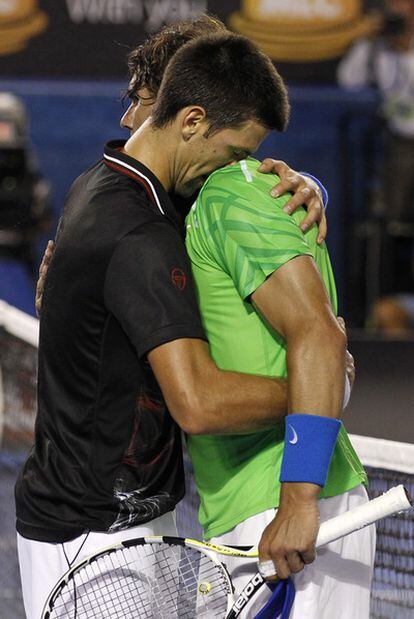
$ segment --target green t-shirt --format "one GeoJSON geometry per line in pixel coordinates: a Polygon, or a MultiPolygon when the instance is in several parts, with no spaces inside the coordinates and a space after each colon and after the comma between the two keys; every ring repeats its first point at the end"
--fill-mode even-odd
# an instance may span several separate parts
{"type": "MultiPolygon", "coordinates": [[[[186,244],[197,289],[202,317],[210,345],[211,355],[219,368],[266,376],[286,376],[286,347],[284,339],[264,321],[249,302],[249,296],[278,268],[294,257],[307,254],[313,256],[323,279],[335,313],[338,309],[335,284],[326,245],[318,246],[316,225],[304,236],[298,225],[306,214],[301,208],[291,217],[282,210],[289,197],[285,195],[275,200],[268,193],[277,180],[274,176],[257,172],[259,161],[249,159],[214,172],[204,185],[186,220],[187,231],[186,244]]],[[[279,480],[284,444],[284,422],[270,430],[244,435],[208,436],[188,436],[188,447],[195,473],[195,479],[201,502],[199,516],[206,538],[220,535],[252,515],[278,506],[280,486],[279,480]]],[[[366,481],[364,470],[350,443],[346,431],[341,428],[326,484],[321,493],[322,498],[340,494],[366,481]]]]}

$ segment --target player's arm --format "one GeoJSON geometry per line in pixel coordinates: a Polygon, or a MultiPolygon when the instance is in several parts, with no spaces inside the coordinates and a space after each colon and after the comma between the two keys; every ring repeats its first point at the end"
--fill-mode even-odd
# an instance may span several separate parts
{"type": "Polygon", "coordinates": [[[107,269],[104,291],[104,299],[107,310],[119,323],[141,359],[148,358],[172,416],[185,432],[202,434],[255,431],[271,426],[286,414],[286,382],[282,379],[274,379],[219,370],[210,357],[196,298],[189,260],[180,237],[164,219],[138,228],[118,243],[107,269]]]}
{"type": "Polygon", "coordinates": [[[207,343],[200,339],[181,338],[167,343],[154,349],[148,353],[148,360],[151,365],[171,414],[183,430],[190,434],[219,434],[252,432],[274,426],[275,422],[282,420],[286,413],[287,405],[286,381],[282,379],[274,379],[229,371],[220,370],[210,357],[207,343]]]}
{"type": "Polygon", "coordinates": [[[252,295],[252,301],[263,316],[286,340],[288,377],[288,413],[294,415],[291,419],[293,430],[289,427],[289,415],[286,419],[287,436],[281,477],[282,483],[280,506],[276,518],[264,531],[259,548],[261,560],[272,559],[280,577],[285,578],[303,568],[304,564],[313,561],[315,554],[314,546],[319,526],[317,499],[325,480],[340,424],[337,420],[342,410],[344,387],[346,338],[333,313],[323,282],[311,257],[299,256],[286,263],[274,272],[252,295]]]}
{"type": "MultiPolygon", "coordinates": [[[[287,384],[285,379],[278,378],[272,379],[218,369],[210,356],[207,343],[202,340],[184,338],[164,344],[148,353],[148,359],[156,376],[171,413],[179,425],[189,434],[208,434],[245,433],[272,427],[276,421],[280,421],[286,415],[287,405],[287,384]]],[[[355,371],[352,355],[348,353],[346,373],[352,387],[354,381],[355,371]]],[[[345,336],[345,324],[341,318],[340,328],[345,336]]]]}

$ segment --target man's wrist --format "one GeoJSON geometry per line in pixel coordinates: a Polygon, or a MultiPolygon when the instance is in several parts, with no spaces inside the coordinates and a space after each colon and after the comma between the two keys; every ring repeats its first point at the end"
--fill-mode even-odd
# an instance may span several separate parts
{"type": "Polygon", "coordinates": [[[313,502],[318,500],[322,488],[319,485],[311,483],[299,482],[283,482],[281,485],[281,489],[280,500],[285,504],[292,500],[296,504],[313,502]]]}
{"type": "Polygon", "coordinates": [[[328,207],[329,197],[328,192],[324,185],[322,184],[320,180],[309,173],[307,172],[300,172],[301,176],[305,176],[310,179],[315,183],[318,188],[320,192],[321,198],[323,205],[323,207],[326,211],[327,205],[328,207]]]}

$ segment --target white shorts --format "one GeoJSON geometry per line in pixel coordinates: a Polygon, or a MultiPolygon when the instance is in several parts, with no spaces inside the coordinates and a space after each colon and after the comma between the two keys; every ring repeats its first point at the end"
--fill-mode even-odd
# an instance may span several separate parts
{"type": "MultiPolygon", "coordinates": [[[[369,619],[370,592],[375,552],[375,526],[372,525],[325,546],[318,552],[316,560],[293,577],[296,590],[295,600],[289,619],[369,619]]],[[[249,546],[258,544],[262,532],[274,517],[276,510],[268,510],[247,519],[232,530],[208,541],[221,544],[249,546]]],[[[365,488],[361,485],[346,493],[319,501],[320,518],[322,522],[367,501],[368,497],[365,488]]],[[[237,594],[244,586],[257,571],[257,561],[227,558],[225,562],[232,578],[237,594]]],[[[269,595],[269,588],[264,588],[239,617],[246,619],[254,616],[264,604],[269,595]]]]}
{"type": "Polygon", "coordinates": [[[24,605],[27,619],[40,619],[46,601],[53,588],[61,577],[71,566],[100,549],[133,537],[144,537],[150,535],[177,535],[174,512],[170,512],[146,524],[113,533],[88,532],[66,543],[53,543],[41,542],[25,538],[17,533],[17,544],[24,605]]]}

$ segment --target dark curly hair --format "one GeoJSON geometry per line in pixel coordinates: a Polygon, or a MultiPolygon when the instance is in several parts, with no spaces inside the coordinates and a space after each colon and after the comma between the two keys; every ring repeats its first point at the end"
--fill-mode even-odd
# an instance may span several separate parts
{"type": "Polygon", "coordinates": [[[145,87],[149,90],[151,96],[155,98],[158,92],[167,64],[177,50],[187,43],[205,34],[226,32],[226,26],[217,18],[206,14],[196,20],[179,22],[168,25],[146,39],[144,43],[130,52],[127,57],[127,63],[132,84],[126,95],[131,96],[139,89],[145,87]]]}

